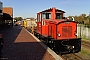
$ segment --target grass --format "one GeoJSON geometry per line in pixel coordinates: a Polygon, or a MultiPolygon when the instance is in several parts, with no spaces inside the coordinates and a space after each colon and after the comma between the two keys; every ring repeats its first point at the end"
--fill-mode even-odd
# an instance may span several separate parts
{"type": "Polygon", "coordinates": [[[83,39],[82,37],[82,40],[90,43],[90,39],[83,39]]]}
{"type": "MultiPolygon", "coordinates": [[[[90,49],[87,49],[83,47],[81,48],[81,52],[79,52],[87,56],[90,56],[90,49]]],[[[81,39],[87,42],[90,42],[90,39],[81,39]]]]}
{"type": "Polygon", "coordinates": [[[82,46],[80,54],[81,53],[85,55],[88,56],[90,55],[90,50],[87,49],[83,47],[82,46]]]}

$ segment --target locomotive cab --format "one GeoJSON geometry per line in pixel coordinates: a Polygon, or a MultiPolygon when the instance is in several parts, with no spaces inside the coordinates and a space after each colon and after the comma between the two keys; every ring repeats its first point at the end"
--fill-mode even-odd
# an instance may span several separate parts
{"type": "Polygon", "coordinates": [[[37,13],[37,31],[40,35],[49,36],[49,30],[48,32],[49,26],[49,22],[51,21],[58,20],[62,20],[64,16],[64,14],[65,12],[61,10],[57,9],[54,7],[49,9],[48,9],[41,12],[37,13]]]}

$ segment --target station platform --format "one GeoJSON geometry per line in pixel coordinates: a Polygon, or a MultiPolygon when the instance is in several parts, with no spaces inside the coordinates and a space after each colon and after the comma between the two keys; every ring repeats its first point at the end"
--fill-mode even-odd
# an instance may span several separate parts
{"type": "Polygon", "coordinates": [[[40,39],[39,41],[35,36],[28,32],[25,28],[18,26],[12,26],[14,27],[4,29],[0,29],[0,33],[3,34],[4,44],[2,54],[2,58],[0,59],[5,60],[64,60],[61,58],[49,48],[41,42],[40,43],[40,39]]]}

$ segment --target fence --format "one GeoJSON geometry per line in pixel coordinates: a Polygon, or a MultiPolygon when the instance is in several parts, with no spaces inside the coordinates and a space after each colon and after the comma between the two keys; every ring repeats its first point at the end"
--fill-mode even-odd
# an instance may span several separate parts
{"type": "Polygon", "coordinates": [[[82,25],[78,25],[77,28],[77,36],[85,39],[90,39],[90,28],[85,27],[82,25]],[[80,30],[81,28],[81,32],[80,30]]]}

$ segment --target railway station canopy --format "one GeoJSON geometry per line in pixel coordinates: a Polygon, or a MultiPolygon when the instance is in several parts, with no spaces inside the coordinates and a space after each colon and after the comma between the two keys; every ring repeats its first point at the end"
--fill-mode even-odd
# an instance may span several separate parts
{"type": "Polygon", "coordinates": [[[9,14],[5,13],[3,13],[3,19],[6,20],[12,20],[13,19],[9,14]]]}

